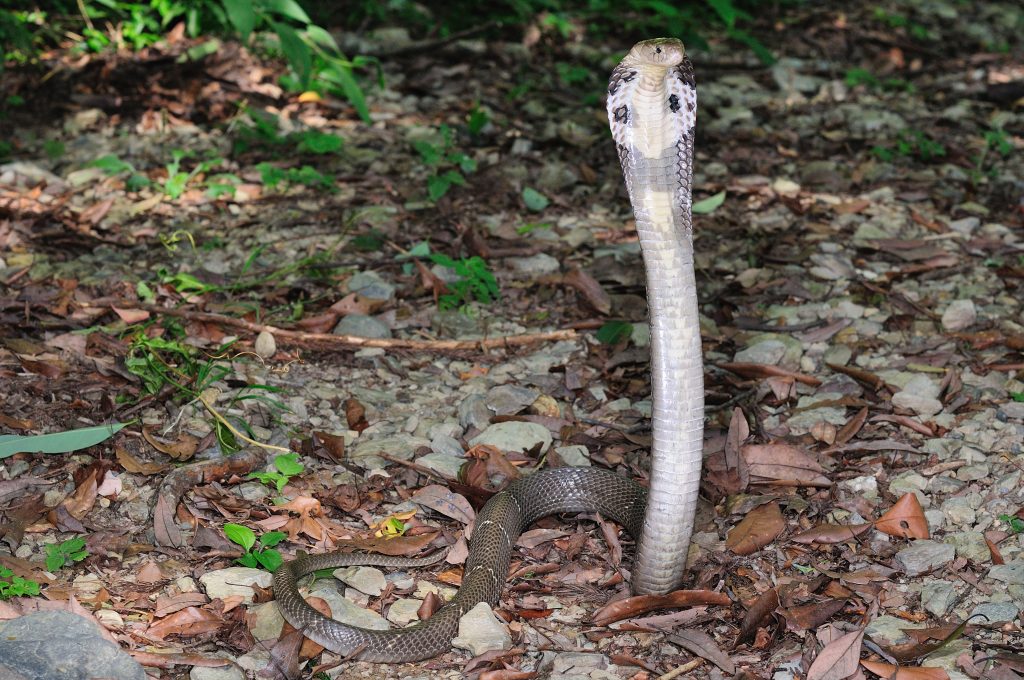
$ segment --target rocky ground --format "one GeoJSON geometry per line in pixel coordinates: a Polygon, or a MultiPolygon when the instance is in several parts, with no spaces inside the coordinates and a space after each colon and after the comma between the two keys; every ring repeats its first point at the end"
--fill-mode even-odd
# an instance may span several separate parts
{"type": "MultiPolygon", "coordinates": [[[[345,38],[350,54],[380,54],[382,85],[364,80],[373,123],[365,124],[344,101],[300,102],[275,85],[280,66],[229,43],[202,62],[168,66],[189,45],[179,41],[147,54],[81,64],[57,54],[58,76],[43,86],[19,70],[5,74],[6,88],[25,102],[2,122],[14,148],[0,169],[0,452],[1,566],[41,585],[41,594],[0,600],[3,630],[37,610],[64,609],[92,618],[153,677],[208,679],[256,677],[489,678],[804,678],[889,677],[898,664],[901,678],[1015,678],[1024,673],[1024,492],[1020,486],[1024,457],[1024,108],[1012,85],[1023,81],[1020,7],[994,3],[802,9],[757,34],[779,58],[769,67],[727,41],[693,52],[699,90],[696,242],[708,404],[702,509],[690,555],[692,588],[729,601],[679,609],[628,601],[608,620],[594,611],[627,595],[632,541],[596,516],[545,519],[521,539],[498,615],[482,612],[449,653],[425,663],[391,666],[346,662],[288,634],[269,592],[269,571],[238,565],[245,528],[268,539],[248,554],[255,568],[280,555],[350,546],[401,555],[455,545],[444,566],[402,572],[355,567],[311,587],[334,615],[369,627],[407,624],[458,586],[466,525],[490,489],[525,470],[548,465],[598,465],[644,479],[650,410],[642,262],[601,99],[607,74],[630,45],[535,27],[521,41],[460,40],[427,50],[403,49],[409,34],[399,27],[345,38]],[[18,437],[112,424],[127,423],[116,435],[71,435],[51,454],[5,452],[18,437]]],[[[55,642],[50,618],[37,622],[56,657],[97,659],[97,642],[76,633],[55,642]]]]}

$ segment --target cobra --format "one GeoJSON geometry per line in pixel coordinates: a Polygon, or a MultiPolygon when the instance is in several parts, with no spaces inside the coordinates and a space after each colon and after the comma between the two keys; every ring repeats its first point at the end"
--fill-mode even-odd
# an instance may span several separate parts
{"type": "Polygon", "coordinates": [[[680,40],[661,38],[637,43],[612,73],[608,90],[608,117],[636,221],[646,270],[650,320],[653,410],[650,490],[625,477],[594,468],[561,468],[539,472],[519,480],[491,498],[477,517],[461,586],[455,598],[429,618],[403,630],[368,630],[344,624],[318,613],[298,594],[297,579],[316,570],[355,564],[410,567],[434,563],[438,558],[408,559],[337,553],[302,556],[281,566],[274,574],[274,593],[285,619],[309,638],[340,655],[367,661],[394,662],[422,660],[448,651],[458,628],[459,618],[479,602],[497,603],[508,572],[513,544],[525,527],[546,515],[563,512],[597,511],[621,524],[638,542],[638,553],[632,573],[632,588],[636,594],[669,592],[682,582],[699,489],[703,432],[703,373],[692,243],[691,187],[696,101],[694,73],[680,40]]]}

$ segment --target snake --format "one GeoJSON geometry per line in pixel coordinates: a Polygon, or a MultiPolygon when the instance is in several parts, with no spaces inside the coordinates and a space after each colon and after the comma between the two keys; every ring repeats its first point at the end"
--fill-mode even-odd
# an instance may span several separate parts
{"type": "Polygon", "coordinates": [[[662,594],[677,588],[683,580],[699,490],[703,433],[703,372],[692,242],[691,193],[696,96],[693,68],[679,39],[661,38],[638,42],[614,69],[608,85],[608,119],[629,194],[646,271],[651,334],[652,438],[650,488],[610,471],[591,467],[550,468],[518,479],[490,499],[476,517],[460,588],[454,598],[425,620],[402,629],[372,630],[341,623],[318,612],[298,593],[298,579],[314,571],[356,564],[401,567],[426,566],[440,557],[410,558],[344,553],[304,554],[281,565],[273,575],[274,596],[285,619],[308,638],[345,658],[376,662],[406,662],[432,658],[450,649],[462,616],[480,602],[496,605],[507,577],[514,543],[525,528],[544,516],[570,512],[596,512],[620,524],[637,542],[637,555],[630,578],[635,594],[662,594]]]}

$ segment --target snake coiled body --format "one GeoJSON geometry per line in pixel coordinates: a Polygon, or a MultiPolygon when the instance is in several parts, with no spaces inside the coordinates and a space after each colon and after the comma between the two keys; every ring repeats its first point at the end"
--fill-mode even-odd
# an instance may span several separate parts
{"type": "Polygon", "coordinates": [[[362,629],[329,619],[312,608],[297,592],[297,578],[319,569],[356,564],[411,566],[432,561],[332,554],[304,556],[282,566],[274,574],[274,594],[286,620],[316,642],[341,655],[368,661],[396,662],[426,659],[447,651],[461,616],[479,602],[496,603],[506,579],[513,545],[524,528],[543,516],[562,512],[597,511],[621,524],[640,543],[632,577],[633,591],[639,593],[665,593],[677,587],[682,581],[699,488],[703,419],[703,375],[694,270],[690,203],[696,96],[693,73],[679,40],[657,39],[638,43],[615,69],[609,85],[608,114],[634,212],[647,272],[651,327],[653,436],[650,492],[636,482],[607,471],[589,468],[563,468],[539,472],[517,481],[489,501],[477,517],[460,590],[454,599],[425,621],[403,629],[384,631],[362,629]]]}

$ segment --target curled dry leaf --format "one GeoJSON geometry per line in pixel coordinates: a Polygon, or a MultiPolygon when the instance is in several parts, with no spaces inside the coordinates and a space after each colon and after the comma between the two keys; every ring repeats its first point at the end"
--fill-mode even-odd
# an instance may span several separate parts
{"type": "Polygon", "coordinates": [[[191,459],[194,455],[198,447],[200,440],[186,433],[181,433],[176,442],[165,442],[158,439],[145,427],[142,432],[143,437],[152,446],[159,451],[178,461],[185,461],[191,459]]]}
{"type": "Polygon", "coordinates": [[[900,667],[890,664],[881,662],[862,660],[861,665],[868,670],[886,680],[949,680],[949,676],[944,669],[936,667],[900,667]]]}
{"type": "Polygon", "coordinates": [[[928,524],[916,495],[912,492],[907,492],[894,505],[875,522],[875,529],[892,536],[907,538],[928,539],[930,535],[928,524]]]}
{"type": "Polygon", "coordinates": [[[721,649],[714,639],[706,633],[697,629],[684,629],[670,635],[668,639],[698,656],[710,661],[730,675],[735,672],[735,665],[732,661],[721,649]]]}
{"type": "Polygon", "coordinates": [[[779,610],[786,622],[787,630],[800,633],[816,629],[841,611],[846,605],[846,599],[832,599],[824,601],[779,610]]]}
{"type": "Polygon", "coordinates": [[[726,606],[731,604],[730,598],[723,593],[704,590],[680,590],[664,595],[644,595],[632,597],[610,603],[601,608],[594,613],[592,620],[595,625],[604,626],[619,620],[635,616],[658,609],[683,607],[708,604],[726,606]]]}
{"type": "Polygon", "coordinates": [[[726,546],[737,555],[749,555],[773,541],[785,529],[785,522],[777,503],[771,502],[760,506],[751,511],[742,521],[729,532],[726,541],[726,546]]]}
{"type": "Polygon", "coordinates": [[[468,525],[475,517],[475,512],[466,498],[440,485],[429,485],[422,488],[413,494],[412,500],[418,504],[463,523],[468,525]]]}
{"type": "Polygon", "coordinates": [[[744,616],[737,639],[737,645],[753,638],[758,629],[765,620],[773,614],[780,604],[778,589],[774,587],[761,594],[744,616]]]}
{"type": "Polygon", "coordinates": [[[818,543],[823,544],[834,544],[846,542],[863,533],[873,526],[869,523],[853,525],[845,525],[823,524],[790,537],[793,542],[804,544],[818,543]]]}
{"type": "Polygon", "coordinates": [[[807,680],[843,680],[856,673],[860,656],[864,631],[862,629],[841,636],[828,644],[819,652],[807,673],[807,680]]]}
{"type": "Polygon", "coordinates": [[[831,481],[823,475],[825,471],[815,458],[798,447],[787,444],[774,443],[761,445],[746,445],[742,447],[742,454],[747,464],[751,483],[783,483],[815,487],[831,487],[831,481]]]}

